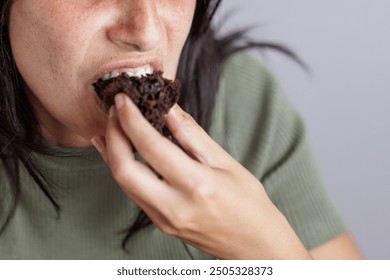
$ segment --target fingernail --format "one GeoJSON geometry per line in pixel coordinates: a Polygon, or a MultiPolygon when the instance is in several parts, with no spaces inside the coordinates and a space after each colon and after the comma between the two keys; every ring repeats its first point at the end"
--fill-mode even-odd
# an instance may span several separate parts
{"type": "Polygon", "coordinates": [[[115,112],[115,106],[111,106],[109,112],[109,118],[112,118],[114,116],[115,112]]]}
{"type": "Polygon", "coordinates": [[[99,152],[100,153],[102,153],[103,150],[102,145],[100,142],[101,141],[97,138],[99,137],[95,137],[91,139],[91,142],[94,146],[99,152]]]}
{"type": "Polygon", "coordinates": [[[122,94],[117,94],[115,97],[115,103],[117,110],[120,110],[123,106],[125,102],[124,97],[122,94]]]}

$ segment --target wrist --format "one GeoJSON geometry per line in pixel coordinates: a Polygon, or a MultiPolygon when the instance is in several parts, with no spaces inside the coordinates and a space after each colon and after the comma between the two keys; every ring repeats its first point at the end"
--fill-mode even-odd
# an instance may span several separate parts
{"type": "Polygon", "coordinates": [[[274,206],[272,212],[269,216],[268,222],[273,225],[269,227],[268,236],[264,237],[269,247],[269,254],[272,259],[284,259],[307,260],[312,259],[310,254],[301,241],[283,214],[274,206]]]}
{"type": "Polygon", "coordinates": [[[264,213],[267,216],[262,219],[258,219],[262,222],[256,226],[252,233],[255,240],[254,242],[255,246],[251,246],[246,252],[241,252],[244,254],[240,257],[247,259],[277,259],[281,260],[285,259],[296,260],[311,260],[312,258],[310,254],[301,241],[282,213],[270,202],[271,204],[264,213]]]}

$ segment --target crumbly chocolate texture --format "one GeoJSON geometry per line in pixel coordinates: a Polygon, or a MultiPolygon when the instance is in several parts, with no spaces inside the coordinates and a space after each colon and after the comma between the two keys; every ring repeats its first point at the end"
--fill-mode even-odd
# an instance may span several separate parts
{"type": "Polygon", "coordinates": [[[124,73],[117,77],[107,80],[100,79],[95,83],[93,85],[98,96],[107,108],[115,104],[114,97],[117,93],[123,93],[127,94],[140,110],[145,117],[158,131],[166,136],[170,136],[165,126],[165,120],[164,115],[166,115],[171,107],[178,102],[179,96],[180,83],[177,79],[173,81],[162,77],[162,71],[156,71],[152,74],[147,74],[146,76],[138,77],[131,77],[124,73]]]}

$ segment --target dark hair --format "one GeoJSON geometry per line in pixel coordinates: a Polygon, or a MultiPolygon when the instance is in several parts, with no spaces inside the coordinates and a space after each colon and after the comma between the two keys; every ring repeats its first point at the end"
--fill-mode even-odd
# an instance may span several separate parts
{"type": "MultiPolygon", "coordinates": [[[[34,161],[28,158],[32,151],[43,154],[52,154],[49,148],[38,141],[37,120],[33,112],[32,107],[27,98],[23,80],[16,67],[12,54],[8,32],[7,20],[10,0],[0,0],[1,13],[0,56],[0,158],[10,182],[10,190],[0,190],[0,193],[9,193],[7,197],[0,197],[0,234],[6,227],[13,215],[20,192],[19,169],[23,166],[29,173],[45,195],[51,202],[56,212],[60,214],[60,207],[57,203],[53,186],[34,161]]],[[[182,82],[182,94],[179,103],[206,131],[209,127],[222,64],[229,56],[241,50],[253,47],[267,47],[280,50],[299,61],[292,52],[280,46],[269,43],[252,42],[244,39],[244,32],[238,31],[218,40],[210,24],[211,20],[221,1],[222,0],[197,0],[195,13],[189,36],[182,51],[177,76],[182,82]],[[192,73],[189,80],[188,73],[192,73]]],[[[126,230],[122,245],[124,249],[128,239],[140,229],[146,227],[152,223],[144,212],[140,211],[136,221],[126,230]]],[[[5,188],[4,184],[0,188],[5,188]]]]}

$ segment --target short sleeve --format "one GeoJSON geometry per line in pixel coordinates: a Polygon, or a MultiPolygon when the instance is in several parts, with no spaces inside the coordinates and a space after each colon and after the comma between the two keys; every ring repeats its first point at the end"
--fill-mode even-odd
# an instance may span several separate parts
{"type": "Polygon", "coordinates": [[[307,249],[316,247],[338,236],[346,230],[337,210],[329,197],[309,146],[304,122],[288,100],[281,92],[274,78],[266,68],[247,54],[240,53],[235,55],[225,63],[216,100],[212,124],[209,132],[212,137],[237,160],[262,182],[270,198],[276,206],[285,216],[307,249]]]}

